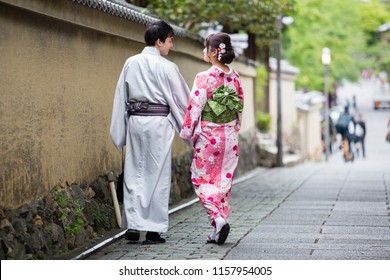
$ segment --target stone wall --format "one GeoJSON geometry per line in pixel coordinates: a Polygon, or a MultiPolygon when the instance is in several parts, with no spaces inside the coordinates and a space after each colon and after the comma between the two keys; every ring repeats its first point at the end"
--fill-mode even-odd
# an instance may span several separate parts
{"type": "MultiPolygon", "coordinates": [[[[298,126],[297,121],[297,110],[295,102],[295,82],[296,76],[299,72],[299,70],[291,65],[286,61],[282,60],[281,63],[281,100],[280,98],[282,125],[282,141],[294,140],[294,132],[298,126]]],[[[270,69],[271,67],[269,86],[270,93],[269,104],[269,112],[271,115],[271,128],[270,133],[276,140],[277,130],[278,103],[277,78],[277,62],[275,58],[270,58],[270,69]]]]}
{"type": "Polygon", "coordinates": [[[55,186],[48,195],[16,209],[0,209],[0,259],[54,259],[70,253],[74,249],[80,248],[93,241],[98,239],[107,232],[116,227],[116,222],[113,209],[113,205],[107,182],[104,177],[100,177],[90,185],[85,183],[55,186]]]}
{"type": "MultiPolygon", "coordinates": [[[[98,242],[102,237],[118,228],[114,211],[112,198],[109,187],[109,183],[105,176],[100,176],[90,184],[85,182],[68,184],[54,186],[49,193],[33,202],[14,209],[0,208],[0,259],[59,259],[66,258],[76,251],[98,242]]],[[[195,197],[191,182],[189,169],[192,158],[192,150],[173,159],[171,196],[170,194],[170,206],[172,207],[180,203],[183,199],[195,197]]],[[[247,133],[240,135],[239,144],[240,157],[235,176],[236,178],[255,168],[258,163],[258,158],[256,145],[257,141],[255,133],[247,133]]]]}

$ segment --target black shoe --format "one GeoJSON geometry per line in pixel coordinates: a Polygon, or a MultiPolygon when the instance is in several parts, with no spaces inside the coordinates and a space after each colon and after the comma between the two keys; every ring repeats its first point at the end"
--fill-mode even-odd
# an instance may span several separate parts
{"type": "Polygon", "coordinates": [[[138,241],[140,237],[140,232],[136,230],[130,229],[128,229],[125,233],[124,238],[126,239],[124,240],[133,241],[138,241]]]}
{"type": "Polygon", "coordinates": [[[142,243],[144,244],[148,244],[165,243],[166,241],[166,239],[162,238],[161,237],[159,233],[155,232],[149,232],[149,230],[146,234],[146,240],[142,243]]]}

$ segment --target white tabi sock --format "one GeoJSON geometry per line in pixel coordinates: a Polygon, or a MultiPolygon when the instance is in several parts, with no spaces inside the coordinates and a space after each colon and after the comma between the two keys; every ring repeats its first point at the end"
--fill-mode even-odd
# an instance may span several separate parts
{"type": "Polygon", "coordinates": [[[219,233],[221,229],[227,222],[221,217],[217,217],[219,218],[215,219],[216,227],[216,239],[220,238],[219,237],[219,233]]]}

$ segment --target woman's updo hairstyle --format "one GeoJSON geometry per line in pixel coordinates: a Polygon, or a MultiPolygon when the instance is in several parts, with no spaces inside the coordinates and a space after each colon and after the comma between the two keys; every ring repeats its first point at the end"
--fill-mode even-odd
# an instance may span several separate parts
{"type": "Polygon", "coordinates": [[[226,33],[219,33],[215,34],[210,34],[205,40],[205,46],[207,50],[211,50],[212,51],[217,50],[218,52],[218,57],[217,55],[218,60],[225,64],[230,64],[233,60],[235,57],[235,53],[233,48],[231,44],[231,40],[230,36],[226,33]]]}

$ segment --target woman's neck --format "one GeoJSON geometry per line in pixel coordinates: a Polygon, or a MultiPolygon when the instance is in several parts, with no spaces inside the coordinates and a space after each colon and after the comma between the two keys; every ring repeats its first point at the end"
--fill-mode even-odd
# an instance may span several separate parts
{"type": "Polygon", "coordinates": [[[216,63],[212,63],[212,67],[213,66],[217,67],[221,69],[225,72],[227,73],[231,70],[230,69],[227,65],[220,62],[216,63]]]}

